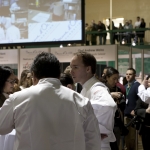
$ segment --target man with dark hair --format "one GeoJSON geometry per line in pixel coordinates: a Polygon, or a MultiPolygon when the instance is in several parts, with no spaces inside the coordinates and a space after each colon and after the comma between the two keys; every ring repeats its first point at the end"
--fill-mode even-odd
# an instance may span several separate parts
{"type": "Polygon", "coordinates": [[[96,119],[91,105],[87,98],[85,98],[72,90],[62,86],[58,78],[60,77],[60,64],[56,57],[52,54],[43,52],[36,57],[31,67],[31,71],[33,75],[34,86],[25,89],[21,91],[11,95],[5,102],[0,111],[0,134],[6,134],[10,132],[15,128],[16,130],[16,140],[14,146],[15,150],[75,150],[100,150],[100,142],[99,144],[100,137],[97,119],[96,119]]]}
{"type": "MultiPolygon", "coordinates": [[[[125,124],[128,124],[134,116],[135,114],[134,115],[134,111],[136,104],[137,99],[138,101],[138,88],[140,84],[140,83],[136,81],[135,76],[136,78],[136,70],[132,68],[128,68],[126,74],[126,78],[128,83],[125,85],[126,93],[126,107],[124,112],[125,118],[124,117],[125,121],[125,124]]],[[[129,133],[125,138],[126,146],[128,150],[134,150],[136,146],[135,145],[135,141],[136,131],[133,127],[129,126],[131,127],[128,127],[129,131],[129,133]]]]}
{"type": "Polygon", "coordinates": [[[86,97],[89,98],[94,110],[94,112],[98,120],[101,136],[102,137],[101,141],[99,139],[99,143],[101,142],[101,150],[110,150],[110,142],[114,142],[116,140],[114,135],[113,132],[114,123],[114,119],[116,108],[116,104],[111,96],[108,91],[108,88],[95,77],[94,75],[96,72],[96,60],[94,56],[89,53],[83,52],[77,52],[72,59],[70,64],[71,68],[71,74],[73,79],[75,83],[80,83],[83,87],[81,94],[86,97]]]}
{"type": "Polygon", "coordinates": [[[75,90],[74,82],[70,74],[62,73],[61,73],[60,77],[60,81],[62,84],[62,85],[67,87],[73,90],[75,90]]]}

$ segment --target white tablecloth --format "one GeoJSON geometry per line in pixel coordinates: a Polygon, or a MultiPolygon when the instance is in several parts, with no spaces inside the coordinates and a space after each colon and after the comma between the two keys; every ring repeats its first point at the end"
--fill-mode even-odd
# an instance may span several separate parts
{"type": "Polygon", "coordinates": [[[0,135],[0,150],[13,150],[15,138],[16,131],[14,129],[12,132],[6,135],[0,135]]]}

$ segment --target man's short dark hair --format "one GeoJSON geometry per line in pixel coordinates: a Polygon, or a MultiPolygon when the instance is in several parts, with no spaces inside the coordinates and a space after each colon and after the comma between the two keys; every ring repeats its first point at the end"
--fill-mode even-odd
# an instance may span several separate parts
{"type": "Polygon", "coordinates": [[[136,75],[136,70],[133,68],[129,68],[126,70],[132,70],[134,75],[135,73],[136,75]]]}
{"type": "Polygon", "coordinates": [[[34,60],[32,65],[31,66],[31,72],[34,72],[35,77],[39,79],[44,78],[59,78],[60,76],[60,63],[58,59],[52,54],[50,53],[42,52],[42,53],[36,56],[34,60]]]}
{"type": "Polygon", "coordinates": [[[86,66],[91,66],[92,75],[93,74],[97,73],[96,72],[96,61],[95,57],[91,54],[86,52],[78,52],[74,54],[77,56],[83,57],[82,58],[83,64],[86,66]]]}
{"type": "Polygon", "coordinates": [[[60,81],[62,84],[62,85],[67,87],[68,84],[72,84],[73,86],[74,83],[72,78],[71,75],[65,73],[61,73],[60,77],[60,81]]]}
{"type": "Polygon", "coordinates": [[[138,17],[137,15],[137,19],[140,19],[139,15],[138,17]]]}

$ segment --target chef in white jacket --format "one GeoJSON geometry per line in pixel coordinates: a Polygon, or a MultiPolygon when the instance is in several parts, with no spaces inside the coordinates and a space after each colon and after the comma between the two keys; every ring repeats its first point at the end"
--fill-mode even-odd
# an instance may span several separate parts
{"type": "Polygon", "coordinates": [[[79,94],[61,85],[59,80],[60,72],[60,66],[59,62],[55,56],[50,53],[43,52],[37,56],[31,66],[31,70],[33,75],[34,86],[25,89],[19,92],[13,94],[6,100],[4,104],[0,109],[0,134],[6,134],[10,132],[15,128],[16,130],[16,137],[14,146],[14,150],[100,150],[100,145],[99,141],[100,137],[97,119],[96,119],[91,105],[87,98],[85,98],[79,94]]]}
{"type": "Polygon", "coordinates": [[[2,25],[3,16],[2,18],[0,15],[0,42],[4,40],[5,40],[5,34],[4,30],[1,25],[2,25]]]}
{"type": "Polygon", "coordinates": [[[114,124],[114,117],[116,110],[116,104],[111,96],[108,91],[108,88],[102,83],[97,79],[94,76],[94,75],[96,71],[96,60],[94,56],[88,53],[84,52],[77,52],[72,59],[70,64],[71,68],[71,74],[75,83],[80,83],[83,87],[81,94],[86,97],[89,98],[94,110],[94,112],[97,118],[99,123],[99,127],[102,139],[99,140],[100,143],[101,141],[101,150],[111,150],[110,146],[110,142],[114,142],[117,140],[116,139],[113,132],[114,124]]]}
{"type": "Polygon", "coordinates": [[[141,99],[143,101],[146,103],[150,104],[150,75],[146,77],[145,77],[141,84],[138,88],[138,95],[141,99]]]}

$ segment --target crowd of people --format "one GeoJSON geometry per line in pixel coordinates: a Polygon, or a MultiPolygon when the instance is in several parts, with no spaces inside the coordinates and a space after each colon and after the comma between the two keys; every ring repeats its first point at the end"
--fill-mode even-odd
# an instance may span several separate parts
{"type": "Polygon", "coordinates": [[[133,67],[127,69],[123,84],[119,83],[119,74],[118,70],[110,66],[108,66],[104,69],[101,77],[96,76],[96,59],[92,54],[84,52],[78,52],[71,58],[70,65],[61,74],[59,60],[51,53],[42,52],[34,59],[30,70],[24,70],[21,75],[20,80],[18,80],[12,69],[8,66],[0,67],[0,134],[6,136],[13,130],[15,130],[15,141],[11,148],[17,150],[42,150],[57,150],[61,149],[68,150],[119,150],[120,146],[122,150],[134,150],[136,142],[136,131],[138,130],[142,138],[143,150],[149,150],[150,124],[150,109],[149,105],[150,101],[150,76],[146,77],[141,84],[136,81],[136,71],[133,67]],[[138,121],[139,126],[136,125],[138,121]]]}
{"type": "MultiPolygon", "coordinates": [[[[112,22],[112,30],[128,30],[126,31],[122,31],[112,32],[110,35],[110,40],[111,44],[115,44],[115,40],[116,42],[120,42],[120,44],[129,43],[131,44],[132,42],[137,43],[143,44],[144,43],[145,31],[137,31],[133,32],[132,29],[142,29],[146,28],[146,24],[144,18],[141,18],[138,16],[136,21],[134,25],[133,26],[132,20],[129,20],[125,21],[124,25],[121,24],[123,23],[119,23],[119,27],[117,27],[115,26],[113,20],[112,22]]],[[[102,21],[98,21],[97,25],[93,19],[90,25],[87,22],[85,25],[85,30],[86,32],[91,31],[96,31],[100,33],[98,35],[98,33],[88,34],[87,32],[86,37],[86,45],[105,45],[106,43],[106,39],[107,33],[101,33],[102,32],[111,29],[110,24],[110,18],[109,21],[109,26],[106,26],[102,21]],[[98,38],[98,43],[97,40],[97,36],[98,38]]]]}

